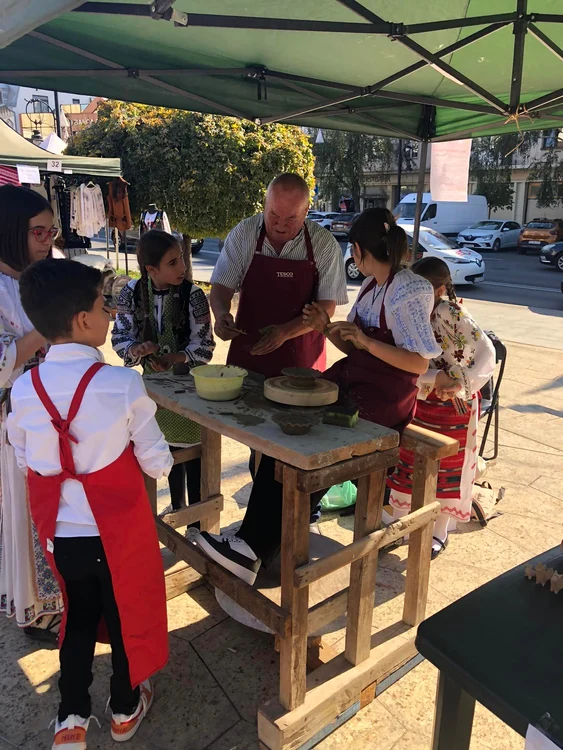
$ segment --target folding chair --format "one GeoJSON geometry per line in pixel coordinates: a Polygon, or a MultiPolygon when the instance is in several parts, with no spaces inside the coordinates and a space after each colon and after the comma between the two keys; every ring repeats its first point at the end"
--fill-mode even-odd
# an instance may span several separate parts
{"type": "Polygon", "coordinates": [[[488,331],[487,334],[492,342],[496,353],[496,363],[500,365],[497,375],[492,377],[490,381],[481,390],[481,410],[480,419],[486,419],[486,422],[479,452],[479,456],[483,457],[487,461],[495,460],[498,456],[499,442],[499,423],[500,403],[499,394],[505,368],[507,355],[507,351],[506,347],[503,343],[492,331],[488,331]],[[494,417],[494,427],[493,440],[494,446],[493,455],[485,458],[484,454],[489,432],[494,417]]]}

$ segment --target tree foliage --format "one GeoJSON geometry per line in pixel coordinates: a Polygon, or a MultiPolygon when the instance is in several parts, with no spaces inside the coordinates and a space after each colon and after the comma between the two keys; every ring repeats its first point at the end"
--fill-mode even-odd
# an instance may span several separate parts
{"type": "Polygon", "coordinates": [[[344,193],[349,193],[353,199],[356,209],[359,210],[360,200],[364,193],[366,177],[370,172],[379,171],[384,172],[389,171],[394,155],[393,144],[390,139],[358,133],[328,130],[322,130],[324,143],[315,143],[314,154],[316,159],[315,170],[320,195],[329,201],[333,208],[337,208],[340,196],[344,193]]]}
{"type": "Polygon", "coordinates": [[[156,203],[167,211],[173,227],[192,237],[223,236],[242,219],[261,210],[266,186],[275,176],[286,171],[299,173],[313,186],[313,156],[309,140],[298,127],[283,125],[258,126],[252,123],[228,117],[210,115],[111,101],[99,105],[97,122],[80,132],[69,145],[66,153],[86,156],[121,157],[124,177],[130,184],[130,201],[133,213],[138,213],[150,203],[156,203]]]}
{"type": "Polygon", "coordinates": [[[542,159],[534,162],[531,166],[530,181],[540,183],[536,199],[538,208],[550,208],[559,205],[563,199],[563,163],[560,158],[560,144],[558,140],[558,131],[544,131],[542,135],[546,146],[542,159]]]}
{"type": "Polygon", "coordinates": [[[514,190],[512,186],[512,171],[515,152],[521,157],[527,155],[534,144],[539,139],[537,133],[529,132],[522,135],[515,133],[473,139],[470,162],[470,178],[476,182],[476,194],[486,196],[489,209],[512,209],[514,198],[514,190]]]}

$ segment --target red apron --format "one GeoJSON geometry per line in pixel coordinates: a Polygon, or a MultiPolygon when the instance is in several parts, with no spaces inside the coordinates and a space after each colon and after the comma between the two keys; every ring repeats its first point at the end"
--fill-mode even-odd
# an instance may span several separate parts
{"type": "Polygon", "coordinates": [[[261,374],[268,378],[280,375],[282,368],[294,366],[315,368],[324,371],[326,364],[325,340],[323,334],[313,331],[287,341],[274,352],[260,356],[253,355],[249,352],[262,336],[258,331],[269,325],[284,324],[300,316],[305,305],[315,300],[318,276],[311,240],[307,227],[303,229],[307,252],[307,260],[299,261],[265,256],[261,253],[266,233],[264,225],[258,238],[253,259],[242,284],[235,327],[246,331],[248,335],[240,335],[231,342],[227,362],[261,374]]]}
{"type": "MultiPolygon", "coordinates": [[[[357,406],[361,417],[369,421],[395,429],[401,432],[413,417],[416,405],[418,376],[388,364],[364,350],[354,349],[348,356],[340,360],[327,371],[323,377],[338,384],[344,394],[348,395],[357,406]]],[[[385,295],[394,275],[390,275],[384,291],[378,328],[364,326],[357,313],[354,322],[369,338],[394,346],[395,342],[391,331],[387,328],[385,313],[385,295]]],[[[360,296],[358,302],[377,285],[374,278],[360,296]]]]}
{"type": "Polygon", "coordinates": [[[82,483],[99,531],[111,573],[114,593],[120,617],[125,651],[128,657],[131,683],[134,688],[164,666],[168,659],[168,640],[165,583],[157,533],[141,471],[130,444],[113,463],[98,471],[77,476],[70,442],[77,442],[70,432],[71,423],[78,412],[87,386],[103,364],[98,362],[92,365],[83,376],[72,399],[67,418],[63,420],[45,390],[40,377],[40,366],[32,370],[33,385],[58,434],[60,458],[62,471],[55,476],[42,476],[28,469],[28,484],[30,508],[46,557],[60,584],[65,606],[59,641],[62,645],[66,621],[67,600],[64,582],[56,569],[53,552],[57,518],[62,484],[67,479],[76,479],[82,483]]]}

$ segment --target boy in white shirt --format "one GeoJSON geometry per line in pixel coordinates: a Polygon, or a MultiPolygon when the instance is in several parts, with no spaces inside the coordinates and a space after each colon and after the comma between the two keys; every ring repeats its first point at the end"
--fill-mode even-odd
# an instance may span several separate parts
{"type": "Polygon", "coordinates": [[[154,417],[156,406],[148,396],[139,373],[129,369],[106,366],[98,347],[105,343],[110,317],[104,306],[101,272],[73,261],[47,259],[31,265],[20,277],[21,304],[34,326],[51,344],[44,363],[19,378],[11,391],[12,411],[8,418],[8,434],[21,469],[27,472],[31,513],[48,560],[58,578],[66,604],[60,636],[60,700],[53,749],[85,750],[91,707],[89,692],[98,626],[105,625],[112,649],[113,674],[111,680],[112,738],[124,742],[136,733],[153,700],[154,690],[149,677],[164,666],[168,658],[168,642],[164,577],[156,530],[141,471],[157,479],[167,476],[174,461],[154,417]]]}

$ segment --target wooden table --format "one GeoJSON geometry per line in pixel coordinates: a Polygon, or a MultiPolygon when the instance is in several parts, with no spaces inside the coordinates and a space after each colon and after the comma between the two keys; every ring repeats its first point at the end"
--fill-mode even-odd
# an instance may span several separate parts
{"type": "Polygon", "coordinates": [[[550,592],[549,583],[544,587],[524,576],[526,564],[535,567],[538,562],[563,573],[563,550],[557,547],[499,576],[432,616],[420,626],[416,642],[420,652],[440,670],[436,703],[433,750],[469,750],[476,699],[524,738],[529,724],[539,728],[558,748],[563,748],[563,695],[561,675],[563,656],[563,595],[550,592]]]}
{"type": "MultiPolygon", "coordinates": [[[[441,508],[435,497],[439,459],[457,451],[457,442],[418,428],[409,428],[402,440],[415,454],[412,513],[380,531],[386,471],[397,463],[399,435],[394,431],[360,419],[354,430],[320,424],[305,436],[286,436],[271,419],[279,406],[263,399],[260,379],[247,378],[241,398],[231,402],[209,402],[198,398],[192,378],[164,373],[144,377],[149,395],[161,406],[196,421],[202,426],[201,445],[176,453],[176,462],[202,455],[202,502],[156,520],[160,539],[164,545],[276,634],[280,652],[280,698],[259,708],[258,731],[262,747],[277,750],[309,746],[344,722],[374,697],[376,687],[415,657],[414,628],[425,617],[433,523],[441,508]],[[200,520],[202,529],[218,534],[223,500],[221,493],[221,438],[222,434],[276,459],[276,478],[283,483],[283,505],[281,563],[281,596],[278,604],[213,561],[174,529],[200,520]],[[350,479],[358,479],[353,543],[323,559],[309,562],[310,493],[350,479]],[[402,629],[391,630],[388,638],[371,635],[378,550],[410,532],[402,629]],[[307,637],[346,613],[345,652],[307,675],[307,637]],[[350,564],[350,587],[309,608],[309,586],[316,581],[350,564]]],[[[147,479],[147,485],[156,516],[156,482],[147,479]]]]}

